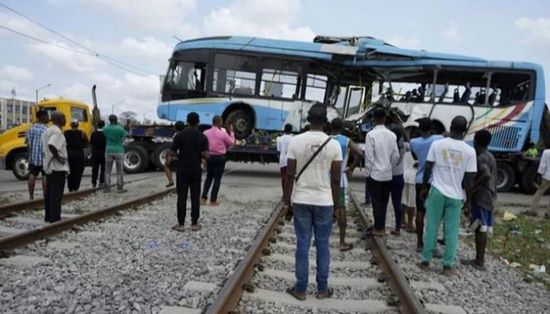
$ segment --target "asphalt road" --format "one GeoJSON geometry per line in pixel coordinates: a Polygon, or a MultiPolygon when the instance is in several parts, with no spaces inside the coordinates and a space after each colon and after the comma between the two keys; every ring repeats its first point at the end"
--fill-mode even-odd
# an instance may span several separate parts
{"type": "MultiPolygon", "coordinates": [[[[281,196],[279,172],[278,165],[274,164],[263,165],[256,163],[241,163],[227,162],[226,171],[222,183],[222,189],[224,184],[238,184],[244,181],[253,180],[255,185],[270,186],[274,187],[274,195],[281,196]]],[[[517,191],[509,193],[499,193],[498,198],[499,207],[516,212],[525,210],[529,206],[532,196],[517,191]]],[[[26,191],[26,186],[27,182],[16,179],[10,171],[0,171],[0,196],[5,195],[7,193],[17,192],[21,193],[26,191]]],[[[357,195],[362,197],[364,190],[364,174],[358,169],[350,180],[350,189],[357,195]]],[[[151,176],[163,176],[161,171],[136,174],[125,174],[125,181],[147,178],[151,176]]],[[[83,188],[91,187],[91,169],[87,167],[82,180],[83,188]]],[[[550,203],[550,197],[546,196],[540,203],[545,205],[550,203]]],[[[37,184],[36,189],[38,194],[41,189],[40,184],[37,184]]],[[[112,177],[116,182],[116,177],[112,177]]]]}

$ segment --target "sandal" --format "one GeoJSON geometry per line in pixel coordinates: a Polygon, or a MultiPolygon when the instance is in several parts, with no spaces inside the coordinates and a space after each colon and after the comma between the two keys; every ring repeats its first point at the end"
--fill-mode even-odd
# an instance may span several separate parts
{"type": "Polygon", "coordinates": [[[333,295],[333,288],[327,288],[327,291],[323,293],[318,293],[316,294],[316,298],[320,300],[324,299],[329,298],[333,295]]]}
{"type": "Polygon", "coordinates": [[[354,248],[353,244],[350,244],[346,243],[342,245],[341,244],[339,248],[340,252],[346,252],[354,248]]]}
{"type": "Polygon", "coordinates": [[[295,298],[300,301],[304,301],[306,300],[306,296],[305,293],[300,293],[296,291],[295,287],[291,287],[287,288],[286,292],[295,298]]]}

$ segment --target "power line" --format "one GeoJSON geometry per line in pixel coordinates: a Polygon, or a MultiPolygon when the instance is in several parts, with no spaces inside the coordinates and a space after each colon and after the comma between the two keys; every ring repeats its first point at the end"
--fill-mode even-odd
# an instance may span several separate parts
{"type": "MultiPolygon", "coordinates": [[[[80,47],[88,51],[89,55],[97,57],[105,62],[123,69],[127,71],[132,72],[139,75],[146,74],[146,75],[155,74],[150,71],[147,71],[114,58],[100,53],[69,37],[62,34],[32,18],[3,3],[0,3],[0,6],[19,16],[20,16],[28,20],[42,28],[62,38],[67,41],[80,47]]],[[[31,39],[40,41],[44,43],[49,44],[48,42],[23,33],[10,29],[9,31],[28,38],[31,39]]],[[[75,49],[73,51],[82,53],[83,52],[75,49]]],[[[60,48],[64,46],[54,45],[60,48]]],[[[1,28],[7,29],[7,27],[3,27],[1,28]]]]}

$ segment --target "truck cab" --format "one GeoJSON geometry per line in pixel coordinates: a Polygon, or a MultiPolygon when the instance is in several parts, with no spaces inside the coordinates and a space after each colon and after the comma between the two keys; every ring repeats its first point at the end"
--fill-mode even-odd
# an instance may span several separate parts
{"type": "Polygon", "coordinates": [[[26,180],[29,174],[28,167],[28,157],[27,146],[25,142],[26,133],[36,121],[36,112],[41,109],[49,112],[58,111],[63,113],[66,117],[67,123],[63,129],[64,132],[69,127],[70,121],[75,119],[79,121],[79,129],[83,131],[89,138],[93,129],[92,115],[90,113],[88,105],[79,101],[61,98],[43,100],[32,108],[32,123],[23,124],[7,130],[0,135],[0,169],[5,170],[11,170],[16,177],[21,180],[26,180]]]}

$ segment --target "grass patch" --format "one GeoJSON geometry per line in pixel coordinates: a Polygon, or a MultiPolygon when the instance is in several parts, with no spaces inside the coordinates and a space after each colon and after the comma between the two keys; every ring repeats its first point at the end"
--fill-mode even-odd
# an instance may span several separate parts
{"type": "Polygon", "coordinates": [[[496,221],[494,228],[494,232],[489,242],[488,249],[493,255],[505,258],[511,263],[515,262],[521,264],[518,268],[524,273],[527,281],[538,280],[544,283],[547,289],[550,289],[550,277],[548,273],[550,272],[550,219],[532,217],[521,214],[517,215],[517,219],[507,221],[503,221],[501,212],[495,215],[496,221]],[[543,265],[547,268],[547,272],[539,278],[535,278],[532,274],[533,270],[529,268],[529,264],[543,265]]]}

